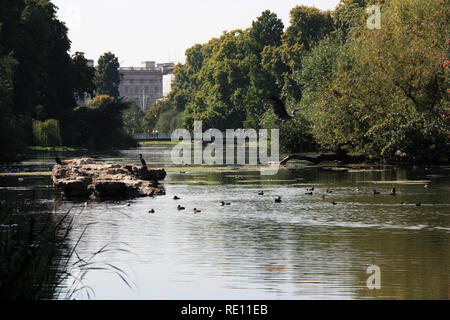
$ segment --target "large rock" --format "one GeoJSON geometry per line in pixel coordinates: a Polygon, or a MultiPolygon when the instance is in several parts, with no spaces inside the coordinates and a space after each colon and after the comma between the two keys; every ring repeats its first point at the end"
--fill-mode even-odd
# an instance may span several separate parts
{"type": "Polygon", "coordinates": [[[92,195],[102,198],[123,198],[159,195],[165,194],[164,189],[158,186],[158,181],[165,179],[166,173],[164,169],[147,169],[146,167],[130,165],[110,164],[101,163],[89,158],[80,158],[76,159],[63,161],[63,165],[54,165],[52,172],[52,176],[54,185],[63,190],[66,196],[73,197],[87,197],[92,195]]]}

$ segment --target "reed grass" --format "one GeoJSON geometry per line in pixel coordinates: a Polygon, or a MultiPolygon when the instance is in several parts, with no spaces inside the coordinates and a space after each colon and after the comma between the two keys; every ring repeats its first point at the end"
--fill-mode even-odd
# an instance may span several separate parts
{"type": "Polygon", "coordinates": [[[74,299],[84,292],[89,299],[95,296],[95,292],[89,287],[84,285],[83,281],[88,273],[95,270],[110,271],[116,274],[130,289],[136,285],[128,279],[126,272],[110,263],[97,261],[99,256],[112,250],[129,252],[128,250],[114,247],[112,243],[106,245],[86,258],[81,257],[76,250],[82,239],[89,225],[85,225],[75,244],[71,245],[69,240],[74,224],[74,215],[69,211],[62,215],[56,216],[49,210],[32,202],[30,203],[13,204],[2,201],[0,205],[0,300],[38,300],[61,299],[74,299]]]}

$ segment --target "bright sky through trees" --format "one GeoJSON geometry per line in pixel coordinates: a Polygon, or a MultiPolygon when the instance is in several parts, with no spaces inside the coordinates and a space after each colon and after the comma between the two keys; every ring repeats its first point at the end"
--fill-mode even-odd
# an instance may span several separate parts
{"type": "Polygon", "coordinates": [[[111,51],[119,57],[119,61],[122,66],[139,66],[141,61],[145,60],[184,62],[184,51],[195,44],[208,42],[212,37],[219,37],[223,31],[250,27],[252,22],[266,9],[276,13],[287,27],[289,23],[289,11],[297,5],[302,5],[314,6],[323,10],[335,8],[340,0],[283,0],[279,1],[267,0],[173,0],[156,1],[140,0],[79,0],[75,1],[59,0],[53,0],[59,9],[58,15],[61,20],[65,21],[69,29],[69,37],[72,42],[71,52],[83,51],[88,59],[98,60],[99,56],[105,52],[111,51]]]}

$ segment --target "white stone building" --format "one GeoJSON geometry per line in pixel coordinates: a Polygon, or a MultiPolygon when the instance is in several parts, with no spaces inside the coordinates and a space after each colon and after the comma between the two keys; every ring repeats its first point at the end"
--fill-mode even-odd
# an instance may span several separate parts
{"type": "Polygon", "coordinates": [[[172,73],[174,65],[173,63],[162,63],[156,64],[155,61],[144,61],[141,67],[123,67],[119,68],[121,79],[119,90],[120,96],[130,98],[136,101],[137,103],[144,111],[148,109],[155,100],[163,98],[163,76],[172,73]]]}

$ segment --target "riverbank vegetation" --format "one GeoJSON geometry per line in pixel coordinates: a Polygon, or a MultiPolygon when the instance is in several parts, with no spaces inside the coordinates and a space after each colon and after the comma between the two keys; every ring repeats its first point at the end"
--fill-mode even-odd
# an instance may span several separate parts
{"type": "Polygon", "coordinates": [[[280,140],[283,151],[290,153],[310,151],[330,151],[363,157],[375,161],[421,163],[441,163],[450,160],[449,52],[449,30],[450,8],[447,0],[342,0],[334,11],[324,11],[303,5],[292,8],[290,24],[286,29],[275,13],[264,11],[247,30],[230,30],[204,44],[198,44],[186,50],[186,63],[177,65],[171,91],[166,101],[153,105],[146,115],[147,126],[154,128],[157,124],[159,132],[170,132],[175,126],[192,129],[194,120],[202,120],[204,129],[274,128],[275,115],[265,100],[268,93],[280,95],[290,110],[297,108],[301,111],[294,121],[280,125],[280,140]],[[381,6],[381,28],[372,30],[367,27],[367,21],[372,13],[366,13],[369,5],[381,6]]]}
{"type": "Polygon", "coordinates": [[[81,257],[77,252],[77,247],[90,224],[86,224],[73,246],[67,246],[68,241],[72,236],[75,223],[75,214],[70,212],[63,214],[54,214],[48,205],[32,201],[1,200],[0,208],[0,300],[37,300],[60,299],[75,299],[81,296],[89,299],[96,295],[93,289],[84,285],[83,281],[89,272],[101,270],[115,274],[129,289],[134,289],[135,284],[124,270],[116,266],[98,259],[107,252],[120,252],[131,253],[129,250],[116,243],[108,243],[91,254],[81,257]]]}
{"type": "Polygon", "coordinates": [[[268,10],[255,19],[249,28],[228,31],[204,44],[197,44],[186,50],[186,63],[177,65],[171,91],[166,99],[155,101],[145,115],[134,102],[118,98],[118,86],[120,82],[118,59],[110,51],[99,58],[97,69],[90,67],[82,52],[69,56],[70,43],[65,25],[56,18],[56,7],[48,0],[2,1],[0,13],[0,132],[1,161],[13,158],[28,146],[55,147],[67,146],[94,149],[122,148],[136,145],[130,135],[151,130],[167,133],[182,127],[192,131],[194,120],[202,120],[204,129],[275,128],[275,115],[265,99],[269,93],[281,96],[289,110],[300,109],[295,119],[280,126],[281,149],[286,153],[313,151],[347,154],[374,161],[420,163],[442,163],[450,160],[450,94],[449,73],[450,45],[449,26],[450,14],[447,0],[342,0],[333,11],[323,11],[309,6],[297,6],[290,11],[290,24],[286,28],[276,14],[268,10]],[[366,12],[370,4],[381,7],[381,24],[379,29],[368,29],[367,22],[373,12],[366,12]],[[95,98],[91,104],[85,104],[86,98],[95,98]]]}
{"type": "Polygon", "coordinates": [[[70,56],[70,42],[66,25],[57,19],[55,5],[46,0],[16,1],[1,1],[0,7],[0,135],[1,161],[12,160],[29,146],[53,147],[64,146],[75,146],[101,149],[127,146],[134,143],[123,130],[123,122],[117,122],[110,140],[105,142],[105,137],[98,137],[92,132],[82,131],[88,128],[94,128],[98,123],[98,117],[108,119],[112,112],[123,112],[129,105],[118,98],[117,90],[119,74],[117,58],[110,52],[99,58],[99,67],[95,69],[88,65],[88,61],[80,51],[70,56]],[[85,99],[102,94],[110,94],[115,102],[89,112],[83,107],[85,99]]]}
{"type": "Polygon", "coordinates": [[[60,285],[67,279],[69,262],[72,258],[69,248],[65,247],[64,243],[72,227],[72,220],[66,215],[60,217],[59,221],[55,221],[48,208],[38,208],[36,203],[31,209],[29,204],[24,203],[12,205],[2,201],[0,205],[0,249],[1,253],[0,258],[0,298],[4,300],[35,300],[56,298],[60,291],[60,285]],[[39,210],[40,213],[29,213],[33,210],[39,210]]]}

